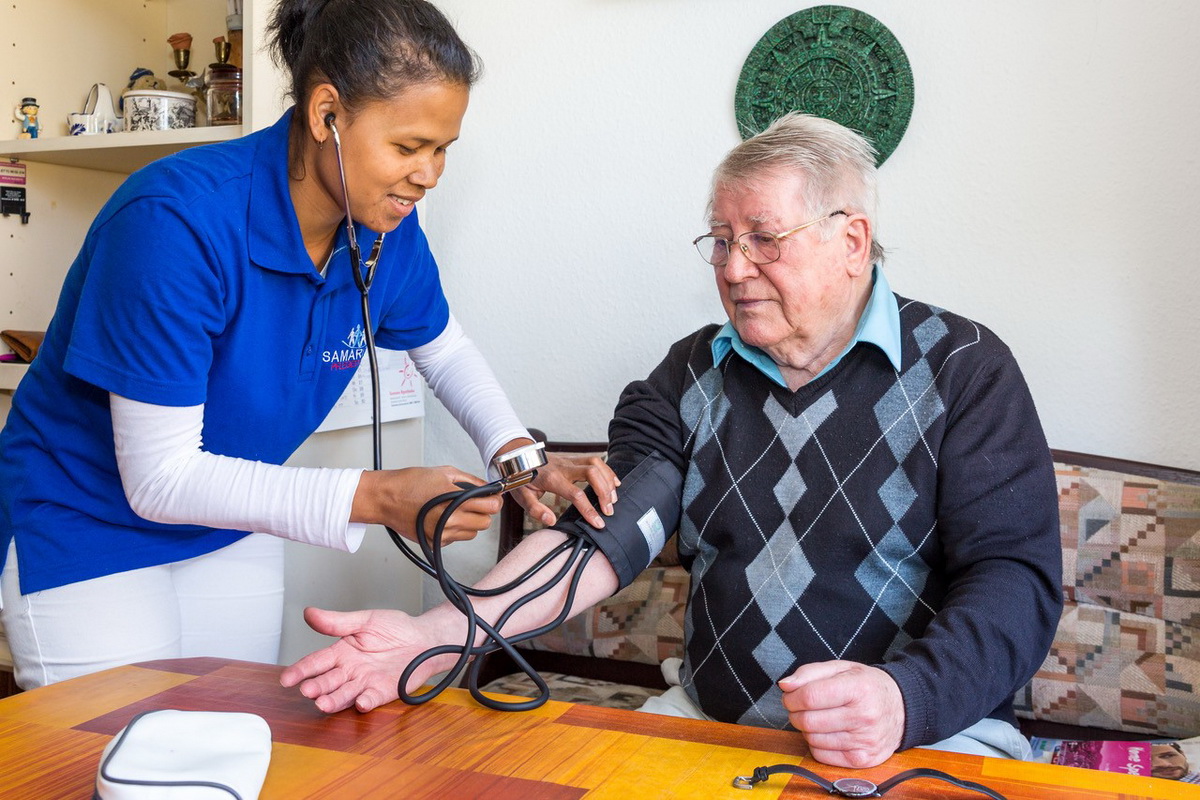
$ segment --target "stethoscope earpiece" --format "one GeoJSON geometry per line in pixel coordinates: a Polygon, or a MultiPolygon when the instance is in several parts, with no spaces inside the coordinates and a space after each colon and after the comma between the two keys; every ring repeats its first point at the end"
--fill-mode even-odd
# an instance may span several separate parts
{"type": "Polygon", "coordinates": [[[382,232],[375,240],[371,253],[366,262],[362,261],[353,222],[346,179],[339,132],[334,122],[336,117],[334,112],[325,114],[324,121],[331,131],[342,191],[347,235],[355,283],[359,290],[365,297],[373,279],[380,251],[386,234],[382,232]]]}

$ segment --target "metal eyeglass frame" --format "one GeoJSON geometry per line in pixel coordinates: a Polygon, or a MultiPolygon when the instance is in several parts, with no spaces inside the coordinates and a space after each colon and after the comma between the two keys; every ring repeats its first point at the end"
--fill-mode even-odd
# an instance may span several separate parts
{"type": "Polygon", "coordinates": [[[702,241],[707,239],[724,241],[728,244],[736,244],[738,248],[746,259],[755,264],[761,266],[773,263],[781,257],[782,253],[777,243],[793,234],[838,215],[849,215],[843,210],[838,210],[829,214],[802,224],[781,233],[774,233],[766,231],[747,231],[733,238],[711,234],[704,234],[693,240],[693,244],[706,262],[715,267],[723,267],[728,264],[729,255],[732,251],[728,248],[726,258],[719,264],[714,262],[705,256],[701,245],[702,241]],[[750,235],[766,236],[771,238],[776,244],[777,254],[774,258],[764,261],[757,260],[752,256],[749,246],[742,242],[742,238],[750,235]]]}

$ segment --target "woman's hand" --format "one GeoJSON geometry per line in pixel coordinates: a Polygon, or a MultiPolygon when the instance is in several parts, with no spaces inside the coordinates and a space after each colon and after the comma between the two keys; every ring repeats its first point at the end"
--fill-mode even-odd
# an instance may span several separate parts
{"type": "MultiPolygon", "coordinates": [[[[432,498],[446,493],[462,491],[459,482],[476,486],[485,483],[481,479],[450,466],[363,472],[352,508],[351,521],[385,524],[409,540],[417,540],[416,517],[421,507],[432,498]]],[[[474,538],[479,531],[489,527],[493,515],[498,514],[503,504],[499,494],[471,499],[459,506],[448,520],[443,533],[443,544],[474,538]]],[[[443,502],[427,514],[423,533],[428,540],[432,541],[435,526],[446,506],[443,502]]]]}
{"type": "Polygon", "coordinates": [[[588,523],[597,528],[604,528],[602,515],[592,506],[579,482],[585,482],[595,491],[601,511],[606,515],[611,515],[617,498],[616,487],[620,485],[619,480],[603,459],[595,456],[566,456],[555,454],[547,454],[548,463],[538,469],[536,478],[525,486],[515,489],[511,493],[531,517],[537,519],[547,526],[552,525],[558,520],[552,510],[540,500],[547,491],[570,501],[580,512],[588,523]]]}

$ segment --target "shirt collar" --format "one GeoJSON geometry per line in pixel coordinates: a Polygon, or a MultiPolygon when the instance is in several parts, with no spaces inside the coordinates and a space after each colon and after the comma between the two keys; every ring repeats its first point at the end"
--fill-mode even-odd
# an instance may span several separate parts
{"type": "MultiPolygon", "coordinates": [[[[278,272],[310,275],[315,280],[323,279],[308,258],[294,205],[290,194],[288,161],[290,128],[294,112],[292,108],[284,112],[278,121],[270,127],[252,135],[257,137],[252,166],[248,240],[250,261],[258,266],[278,272]]],[[[377,234],[356,222],[356,234],[364,255],[369,253],[377,234]]],[[[346,246],[348,240],[342,223],[335,234],[334,256],[346,246]]]]}
{"type": "Polygon", "coordinates": [[[288,142],[293,110],[289,108],[276,123],[259,134],[253,157],[248,222],[249,255],[251,262],[274,271],[299,273],[312,270],[312,265],[294,255],[305,252],[303,241],[288,185],[288,142]]]}
{"type": "MultiPolygon", "coordinates": [[[[817,377],[826,373],[860,342],[876,346],[883,352],[896,371],[901,370],[901,336],[898,304],[882,269],[877,264],[873,269],[873,288],[866,307],[859,320],[853,337],[841,354],[822,370],[817,377]]],[[[778,365],[762,350],[744,343],[731,322],[727,321],[718,331],[711,344],[714,365],[718,363],[732,350],[774,382],[783,387],[787,386],[778,365]]]]}

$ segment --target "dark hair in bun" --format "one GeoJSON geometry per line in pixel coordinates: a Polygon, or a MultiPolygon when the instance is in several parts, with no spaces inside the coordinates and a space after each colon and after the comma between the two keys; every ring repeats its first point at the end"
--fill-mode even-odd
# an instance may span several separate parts
{"type": "Polygon", "coordinates": [[[336,88],[343,104],[352,109],[368,101],[390,99],[412,86],[436,81],[454,83],[469,87],[479,78],[481,66],[477,55],[463,42],[445,16],[426,0],[280,0],[268,23],[268,45],[275,60],[290,73],[290,95],[296,106],[302,106],[314,86],[327,81],[336,88]]]}

